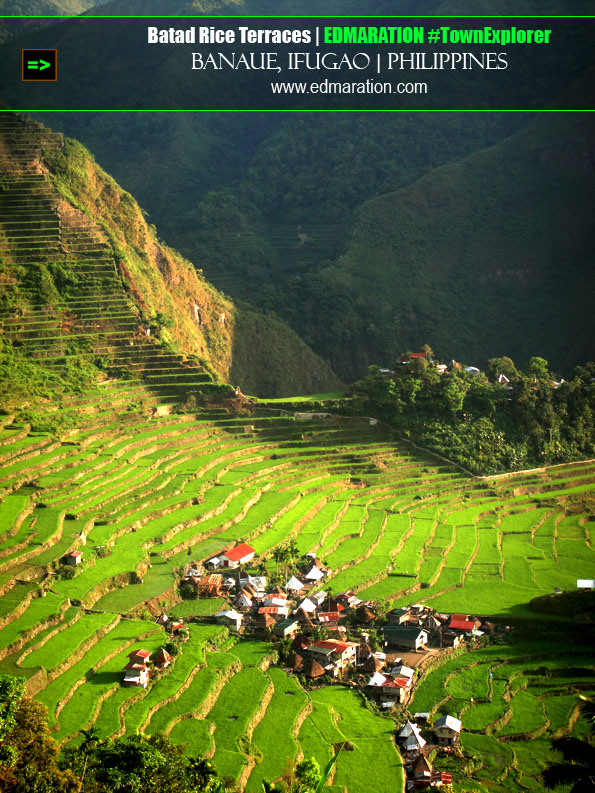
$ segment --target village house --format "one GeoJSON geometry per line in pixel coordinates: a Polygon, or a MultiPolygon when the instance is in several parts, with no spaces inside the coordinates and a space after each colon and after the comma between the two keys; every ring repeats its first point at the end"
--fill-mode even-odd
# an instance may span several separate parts
{"type": "Polygon", "coordinates": [[[408,620],[410,613],[410,607],[410,606],[393,609],[387,613],[387,623],[391,625],[393,624],[398,625],[406,624],[408,620]]]}
{"type": "Polygon", "coordinates": [[[336,596],[336,600],[340,606],[346,609],[349,608],[354,608],[360,605],[363,602],[351,591],[347,591],[340,593],[336,596]]]}
{"type": "Polygon", "coordinates": [[[306,598],[300,602],[297,609],[301,609],[307,613],[311,613],[316,612],[317,606],[311,598],[306,598]]]}
{"type": "Polygon", "coordinates": [[[401,365],[405,365],[410,364],[413,360],[420,359],[427,359],[427,352],[418,352],[416,353],[409,353],[405,354],[400,357],[399,362],[401,365]]]}
{"type": "Polygon", "coordinates": [[[391,670],[391,675],[398,677],[403,677],[411,680],[414,675],[414,670],[401,663],[397,663],[391,670]]]}
{"type": "Polygon", "coordinates": [[[359,606],[358,605],[355,615],[357,622],[365,625],[369,625],[375,621],[376,615],[367,605],[363,604],[359,606]]]}
{"type": "Polygon", "coordinates": [[[244,575],[240,577],[239,583],[241,587],[251,587],[256,598],[263,598],[266,592],[267,580],[266,576],[258,576],[244,575]]]}
{"type": "Polygon", "coordinates": [[[286,588],[288,592],[294,595],[302,594],[304,590],[304,584],[297,579],[293,574],[286,584],[286,588]]]}
{"type": "Polygon", "coordinates": [[[161,648],[152,659],[153,665],[161,669],[165,669],[171,664],[172,659],[171,655],[163,648],[161,648]]]}
{"type": "Polygon", "coordinates": [[[218,623],[227,627],[232,633],[239,633],[241,629],[244,615],[232,609],[219,612],[215,615],[218,623]]]}
{"type": "Polygon", "coordinates": [[[146,688],[148,684],[148,669],[146,664],[151,654],[148,650],[141,649],[133,651],[128,654],[129,661],[124,670],[124,677],[121,684],[125,687],[130,687],[134,686],[139,687],[146,688]]]}
{"type": "Polygon", "coordinates": [[[315,566],[311,566],[313,567],[305,574],[305,579],[307,582],[314,583],[319,581],[323,578],[325,574],[322,570],[315,566]]]}
{"type": "Polygon", "coordinates": [[[309,600],[313,602],[317,608],[321,606],[324,601],[327,597],[327,593],[322,590],[314,593],[310,593],[308,596],[309,600]]]}
{"type": "Polygon", "coordinates": [[[252,547],[245,543],[241,543],[233,548],[229,549],[210,559],[206,562],[206,566],[210,569],[216,569],[220,567],[228,569],[235,569],[242,565],[246,564],[254,558],[255,551],[252,547]]]}
{"type": "Polygon", "coordinates": [[[132,686],[146,688],[148,684],[148,670],[145,664],[128,663],[125,668],[125,675],[122,681],[122,685],[125,687],[134,687],[132,686]]]}
{"type": "Polygon", "coordinates": [[[425,646],[428,641],[428,635],[426,630],[417,627],[413,627],[397,625],[386,625],[383,629],[386,645],[416,651],[425,646]]]}
{"type": "Polygon", "coordinates": [[[423,779],[429,782],[432,772],[432,768],[426,757],[422,753],[413,761],[411,770],[413,776],[416,780],[423,779]]]}
{"type": "Polygon", "coordinates": [[[412,762],[410,766],[410,773],[413,778],[407,781],[407,790],[418,790],[452,784],[452,774],[445,772],[435,771],[424,754],[420,753],[412,762]]]}
{"type": "Polygon", "coordinates": [[[327,669],[321,665],[318,660],[312,656],[305,656],[302,660],[302,666],[303,674],[307,677],[314,679],[320,678],[327,673],[327,669]]]}
{"type": "Polygon", "coordinates": [[[355,664],[356,658],[357,644],[353,642],[344,642],[333,640],[320,640],[309,646],[309,653],[327,670],[338,671],[343,669],[350,664],[355,664]]]}
{"type": "Polygon", "coordinates": [[[234,569],[251,561],[255,555],[255,549],[245,543],[243,543],[235,547],[226,551],[221,555],[222,561],[222,566],[230,569],[234,569]]]}
{"type": "Polygon", "coordinates": [[[128,655],[130,665],[131,664],[138,664],[145,665],[150,657],[151,655],[150,651],[142,649],[130,652],[128,655]]]}
{"type": "Polygon", "coordinates": [[[198,579],[196,587],[198,595],[202,597],[217,597],[221,594],[223,583],[223,576],[219,574],[207,574],[198,579]]]}
{"type": "Polygon", "coordinates": [[[246,591],[242,590],[236,598],[235,601],[235,606],[242,611],[247,611],[251,609],[253,605],[252,599],[246,591]]]}
{"type": "Polygon", "coordinates": [[[460,634],[453,630],[453,631],[446,629],[441,631],[440,638],[440,647],[450,647],[454,648],[458,647],[461,643],[461,634],[460,634]]]}
{"type": "Polygon", "coordinates": [[[338,610],[334,612],[321,612],[316,615],[317,619],[320,624],[338,624],[341,619],[342,615],[338,610]]]}
{"type": "Polygon", "coordinates": [[[313,632],[315,626],[311,619],[309,614],[302,609],[298,609],[295,613],[295,616],[299,623],[300,627],[300,631],[304,632],[309,634],[313,632]]]}
{"type": "Polygon", "coordinates": [[[76,550],[69,553],[65,556],[65,560],[66,564],[75,566],[83,562],[82,551],[76,550]]]}
{"type": "Polygon", "coordinates": [[[368,674],[374,675],[378,672],[382,671],[384,667],[384,663],[382,659],[379,658],[373,654],[371,654],[362,662],[358,662],[358,666],[361,666],[361,671],[368,674]]]}
{"type": "Polygon", "coordinates": [[[170,620],[169,625],[169,629],[173,634],[178,633],[186,627],[183,620],[170,620]]]}
{"type": "Polygon", "coordinates": [[[420,752],[426,744],[426,740],[422,737],[420,728],[415,724],[409,721],[407,721],[397,735],[397,740],[406,752],[420,752]]]}
{"type": "Polygon", "coordinates": [[[280,621],[288,617],[288,606],[261,606],[258,610],[258,614],[268,614],[272,616],[276,621],[280,621]]]}
{"type": "Polygon", "coordinates": [[[281,597],[274,595],[267,595],[262,601],[261,606],[273,606],[285,608],[289,609],[288,601],[285,596],[281,597]]]}
{"type": "Polygon", "coordinates": [[[290,617],[278,623],[275,628],[275,632],[280,638],[293,637],[297,632],[299,628],[299,623],[297,619],[290,617]]]}
{"type": "Polygon", "coordinates": [[[470,619],[468,615],[458,614],[453,614],[448,624],[448,628],[459,633],[469,633],[472,631],[481,627],[481,622],[476,619],[470,619]]]}
{"type": "Polygon", "coordinates": [[[268,631],[274,629],[277,624],[277,622],[274,617],[274,616],[267,612],[263,612],[257,614],[254,619],[254,626],[256,630],[263,631],[268,631]]]}
{"type": "Polygon", "coordinates": [[[441,745],[453,746],[458,744],[462,725],[461,721],[449,715],[438,718],[434,723],[433,729],[436,736],[437,742],[441,745]]]}
{"type": "Polygon", "coordinates": [[[384,675],[380,671],[376,671],[369,680],[367,687],[368,693],[376,699],[382,708],[391,708],[404,702],[406,690],[410,687],[411,680],[404,678],[396,678],[391,675],[384,675]]]}

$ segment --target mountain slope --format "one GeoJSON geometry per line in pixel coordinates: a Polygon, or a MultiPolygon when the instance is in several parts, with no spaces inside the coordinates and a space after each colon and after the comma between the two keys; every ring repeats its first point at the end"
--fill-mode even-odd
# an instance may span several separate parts
{"type": "MultiPolygon", "coordinates": [[[[408,284],[376,288],[374,268],[368,275],[365,249],[360,268],[351,256],[337,264],[350,248],[353,231],[361,204],[410,185],[438,168],[495,145],[520,129],[529,117],[510,113],[388,115],[358,114],[166,114],[160,115],[72,113],[48,116],[53,126],[81,139],[116,178],[142,202],[166,239],[204,270],[209,279],[233,298],[246,300],[281,317],[347,380],[359,376],[369,361],[390,359],[401,348],[427,341],[448,353],[471,334],[454,334],[452,324],[472,321],[463,294],[477,285],[459,272],[460,282],[445,306],[420,287],[413,303],[408,284]]],[[[100,100],[103,71],[119,85],[128,86],[139,102],[175,93],[186,96],[191,90],[176,71],[173,48],[163,48],[158,55],[162,67],[155,85],[142,79],[142,70],[131,69],[124,30],[117,20],[110,20],[104,63],[90,62],[74,88],[76,95],[63,97],[65,105],[100,100]]],[[[565,91],[590,56],[577,45],[565,49],[552,83],[541,74],[549,92],[565,91]]],[[[202,3],[177,0],[167,6],[167,13],[246,13],[266,10],[263,3],[202,3]]],[[[80,52],[80,36],[88,35],[88,51],[94,50],[92,32],[67,21],[51,31],[64,54],[80,52]]],[[[543,338],[530,321],[526,330],[518,329],[509,352],[518,357],[539,349],[543,338]]],[[[115,0],[96,13],[156,13],[164,10],[162,3],[115,0]]],[[[519,308],[507,289],[498,293],[504,309],[492,302],[482,304],[494,326],[502,309],[519,317],[519,308]]],[[[516,82],[524,98],[532,97],[535,85],[513,72],[498,77],[504,93],[516,82]]],[[[427,0],[417,13],[470,12],[469,4],[457,4],[456,10],[442,2],[427,0]]],[[[534,12],[534,3],[517,7],[508,2],[484,7],[484,12],[534,12]]],[[[480,348],[476,340],[464,356],[494,355],[490,342],[480,348]]],[[[277,14],[304,10],[298,2],[288,0],[274,9],[277,14]]],[[[573,341],[575,334],[567,325],[560,333],[560,349],[573,341]]],[[[369,1],[356,10],[360,13],[381,12],[383,4],[369,1]]],[[[414,247],[409,267],[397,277],[410,280],[417,266],[414,247]]],[[[31,94],[43,107],[45,88],[27,87],[31,94]]],[[[562,366],[568,358],[550,347],[553,365],[562,366]]],[[[388,227],[377,227],[377,235],[392,237],[391,217],[386,215],[388,227]]],[[[529,308],[529,312],[554,310],[546,300],[529,308]]],[[[540,13],[561,11],[559,2],[540,7],[540,13]]],[[[572,310],[574,297],[565,295],[567,310],[572,310]]],[[[38,44],[51,45],[46,32],[38,44]]],[[[16,56],[6,49],[5,63],[16,56]]],[[[123,88],[120,99],[126,100],[128,88],[123,88]]],[[[207,75],[200,85],[210,85],[207,75]]]]}
{"type": "Polygon", "coordinates": [[[592,316],[588,302],[595,286],[593,268],[595,195],[593,177],[595,119],[589,114],[564,114],[539,118],[506,141],[455,163],[438,168],[411,186],[365,203],[359,211],[355,231],[347,252],[335,265],[320,272],[321,283],[336,282],[352,293],[361,313],[375,322],[376,331],[362,355],[372,347],[371,360],[393,361],[400,348],[415,346],[434,339],[438,354],[482,361],[493,355],[510,354],[524,361],[537,351],[560,367],[568,367],[595,356],[592,316]]]}
{"type": "Polygon", "coordinates": [[[70,373],[83,361],[91,378],[95,367],[126,366],[137,350],[151,348],[177,360],[187,358],[226,381],[232,376],[243,386],[248,382],[258,394],[258,377],[266,373],[267,388],[262,395],[280,395],[298,390],[305,392],[337,387],[338,379],[283,323],[244,312],[218,293],[189,262],[159,241],[134,199],[98,166],[83,147],[12,113],[3,113],[0,126],[3,220],[0,238],[2,274],[3,365],[16,355],[25,370],[35,360],[40,367],[53,366],[70,373]],[[278,361],[276,355],[279,348],[285,352],[285,361],[278,361]],[[287,390],[279,391],[280,381],[287,390]]]}

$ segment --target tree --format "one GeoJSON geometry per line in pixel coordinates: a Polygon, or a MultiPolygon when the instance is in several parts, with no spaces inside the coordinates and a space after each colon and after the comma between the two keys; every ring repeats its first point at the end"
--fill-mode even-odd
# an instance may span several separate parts
{"type": "Polygon", "coordinates": [[[511,358],[507,356],[494,357],[488,361],[487,373],[491,380],[496,380],[500,374],[504,374],[511,381],[516,379],[519,374],[515,365],[511,358]]]}
{"type": "Polygon", "coordinates": [[[137,734],[132,736],[98,742],[89,753],[87,776],[89,793],[163,793],[213,793],[224,790],[212,764],[203,758],[187,759],[182,748],[171,743],[168,738],[160,734],[151,735],[137,734]]]}
{"type": "MultiPolygon", "coordinates": [[[[570,793],[587,793],[595,790],[595,746],[589,741],[568,736],[551,740],[552,749],[560,753],[564,759],[560,762],[552,762],[542,773],[542,778],[547,788],[551,789],[561,785],[570,786],[570,793]]],[[[595,732],[595,700],[580,697],[583,701],[581,705],[581,711],[590,723],[591,739],[595,732]]]]}
{"type": "Polygon", "coordinates": [[[193,584],[189,581],[181,582],[179,589],[181,598],[185,600],[196,599],[198,594],[197,590],[193,584]]]}
{"type": "Polygon", "coordinates": [[[296,793],[310,793],[310,791],[315,791],[321,779],[321,771],[318,762],[313,758],[301,761],[296,767],[295,772],[295,789],[296,793]]]}
{"type": "Polygon", "coordinates": [[[282,546],[278,546],[273,549],[273,558],[275,562],[276,566],[276,571],[278,572],[279,565],[283,560],[284,556],[284,552],[282,546]]]}
{"type": "Polygon", "coordinates": [[[452,375],[445,382],[445,384],[442,389],[442,397],[446,406],[451,411],[453,422],[456,418],[457,412],[461,410],[463,405],[465,395],[465,391],[462,384],[456,376],[452,375]]]}
{"type": "Polygon", "coordinates": [[[47,723],[47,709],[40,703],[23,695],[24,688],[23,682],[12,677],[1,675],[0,683],[0,790],[15,793],[73,793],[79,789],[79,781],[71,769],[59,769],[57,761],[59,748],[57,744],[49,734],[47,723]]]}
{"type": "Polygon", "coordinates": [[[529,361],[525,369],[525,374],[541,379],[547,380],[551,378],[548,367],[549,365],[546,359],[534,355],[529,361]]]}

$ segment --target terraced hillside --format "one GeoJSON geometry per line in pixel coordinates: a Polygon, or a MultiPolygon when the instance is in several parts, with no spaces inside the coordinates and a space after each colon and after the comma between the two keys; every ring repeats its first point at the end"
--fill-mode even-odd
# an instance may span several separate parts
{"type": "Polygon", "coordinates": [[[17,405],[36,392],[48,396],[48,389],[59,386],[61,374],[74,386],[89,384],[103,374],[122,374],[151,383],[151,370],[167,371],[171,377],[165,384],[167,394],[204,390],[201,386],[212,378],[238,382],[251,392],[271,396],[337,387],[340,383],[327,364],[315,355],[281,320],[235,306],[202,277],[201,272],[160,240],[136,201],[104,172],[81,145],[49,130],[33,120],[14,113],[0,112],[0,313],[2,353],[15,363],[6,373],[17,405]],[[22,388],[22,379],[29,379],[28,388],[22,388]]]}
{"type": "MultiPolygon", "coordinates": [[[[127,400],[133,399],[136,386],[142,381],[154,386],[154,393],[176,399],[194,390],[200,392],[212,379],[210,374],[186,357],[174,352],[166,337],[155,339],[154,319],[145,298],[145,312],[133,299],[141,271],[125,280],[121,272],[127,272],[125,249],[116,247],[110,225],[93,217],[86,207],[78,209],[63,180],[50,180],[46,161],[64,151],[63,135],[52,133],[33,120],[3,112],[0,116],[0,233],[1,289],[0,318],[4,354],[25,357],[38,370],[36,380],[55,384],[60,373],[76,383],[77,370],[82,381],[102,372],[107,387],[114,373],[126,374],[128,391],[119,395],[127,400]],[[160,384],[154,383],[156,370],[160,372],[160,384]]],[[[166,251],[154,251],[169,265],[166,251]]],[[[185,330],[186,322],[179,320],[180,329],[185,330]]],[[[196,339],[205,333],[196,328],[196,339]]],[[[202,352],[200,343],[193,352],[202,352]]]]}
{"type": "Polygon", "coordinates": [[[581,646],[580,640],[571,648],[563,645],[546,647],[543,642],[534,641],[515,646],[495,646],[484,648],[472,654],[460,654],[430,672],[414,697],[412,709],[429,712],[432,719],[441,715],[454,715],[461,719],[465,728],[460,739],[466,758],[464,762],[450,762],[443,757],[436,760],[436,767],[454,771],[454,782],[464,782],[469,790],[481,785],[492,791],[517,791],[543,789],[538,775],[554,757],[550,749],[550,739],[569,734],[583,738],[588,731],[587,721],[579,718],[579,694],[592,697],[595,692],[593,677],[593,654],[588,645],[581,646]]]}
{"type": "MultiPolygon", "coordinates": [[[[152,340],[127,292],[104,229],[91,217],[62,205],[44,171],[39,148],[61,148],[62,140],[21,119],[32,135],[9,137],[10,115],[2,120],[11,163],[0,185],[3,289],[2,342],[20,360],[35,364],[32,399],[42,371],[53,389],[51,399],[37,399],[33,413],[8,394],[0,420],[0,671],[26,677],[28,691],[47,705],[56,738],[73,741],[81,728],[95,724],[102,736],[163,731],[195,752],[211,754],[221,772],[252,793],[281,774],[288,759],[315,756],[324,765],[336,746],[348,742],[357,750],[342,752],[334,771],[331,790],[368,791],[371,778],[379,791],[401,783],[402,769],[393,738],[393,721],[373,714],[353,688],[334,686],[308,691],[278,666],[270,666],[272,647],[267,642],[239,641],[208,619],[222,604],[219,600],[180,601],[177,584],[189,561],[201,562],[238,541],[248,541],[258,553],[254,566],[276,572],[275,548],[294,539],[300,553],[315,552],[331,571],[323,586],[335,592],[352,588],[364,598],[394,604],[421,599],[438,609],[504,617],[536,617],[526,606],[535,595],[576,587],[576,578],[595,578],[595,557],[591,541],[592,516],[581,507],[595,488],[595,463],[587,462],[488,480],[473,478],[444,461],[406,445],[376,420],[306,413],[307,402],[295,403],[300,412],[282,410],[274,403],[253,403],[227,387],[215,389],[209,372],[152,340]],[[163,609],[189,621],[187,638],[169,670],[156,676],[147,689],[121,687],[122,671],[131,650],[157,651],[169,638],[155,619],[163,609]],[[65,389],[75,371],[91,362],[101,379],[82,379],[76,388],[65,389]],[[64,292],[51,292],[61,265],[69,286],[64,292]],[[64,556],[77,549],[83,563],[67,568],[64,556]],[[68,375],[61,385],[51,373],[68,375]]],[[[524,729],[523,713],[544,710],[550,722],[564,728],[571,692],[567,686],[549,703],[541,674],[532,704],[521,687],[504,689],[521,715],[476,714],[477,734],[506,745],[524,729]]],[[[443,697],[433,692],[425,709],[440,708],[443,697]]],[[[490,690],[471,712],[492,701],[490,690]]],[[[447,688],[453,700],[464,682],[447,688]]]]}
{"type": "MultiPolygon", "coordinates": [[[[262,408],[241,416],[222,407],[152,418],[146,415],[156,396],[145,386],[146,402],[123,412],[113,401],[121,382],[67,404],[80,425],[59,439],[4,419],[0,449],[2,464],[0,579],[2,590],[1,668],[29,677],[28,688],[47,704],[61,739],[74,735],[83,724],[96,723],[105,735],[135,729],[162,730],[192,741],[194,749],[211,750],[229,775],[246,780],[283,771],[267,754],[247,778],[247,770],[268,742],[266,720],[253,727],[258,701],[272,693],[267,712],[275,722],[275,682],[291,691],[292,713],[279,705],[287,726],[287,757],[299,752],[293,724],[307,704],[330,728],[351,734],[341,705],[313,696],[311,701],[281,670],[255,671],[268,649],[241,647],[252,660],[231,685],[226,675],[240,673],[233,649],[204,653],[205,644],[222,642],[225,629],[190,624],[190,639],[172,672],[141,694],[119,687],[124,656],[135,643],[156,650],[166,638],[150,617],[177,600],[175,576],[189,558],[202,561],[232,542],[248,540],[273,570],[272,550],[293,537],[302,552],[315,550],[331,567],[333,592],[350,587],[372,599],[401,602],[419,596],[443,610],[472,610],[480,614],[527,615],[527,600],[556,586],[574,588],[577,574],[592,578],[595,569],[587,515],[566,515],[556,499],[593,488],[593,465],[576,465],[487,483],[466,477],[449,466],[411,455],[387,430],[364,419],[314,418],[304,421],[262,408]],[[59,560],[78,547],[85,559],[73,578],[62,578],[59,560]],[[254,702],[242,701],[247,713],[224,715],[238,701],[237,686],[254,692],[254,702]],[[212,692],[224,682],[231,696],[215,701],[212,692]],[[325,710],[329,706],[344,716],[338,725],[325,710]]],[[[180,606],[179,616],[189,616],[210,600],[180,606]]],[[[390,751],[389,730],[377,738],[390,751]]]]}

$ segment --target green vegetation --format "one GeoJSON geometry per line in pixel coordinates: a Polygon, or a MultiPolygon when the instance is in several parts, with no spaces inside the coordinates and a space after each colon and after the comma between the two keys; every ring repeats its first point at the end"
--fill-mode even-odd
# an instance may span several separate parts
{"type": "Polygon", "coordinates": [[[552,633],[550,638],[519,640],[513,644],[494,644],[453,654],[451,658],[425,673],[418,685],[409,710],[429,710],[432,719],[449,714],[461,719],[463,726],[461,737],[463,758],[455,763],[440,751],[434,753],[433,761],[436,768],[451,771],[455,785],[478,784],[488,791],[508,790],[518,793],[527,789],[542,789],[541,774],[552,759],[549,739],[572,733],[582,694],[590,695],[594,691],[593,678],[595,659],[589,646],[574,643],[572,649],[564,651],[568,640],[566,635],[552,633]]]}
{"type": "MultiPolygon", "coordinates": [[[[589,386],[594,370],[592,365],[576,368],[572,380],[558,384],[543,358],[532,358],[523,373],[507,358],[491,359],[488,371],[489,378],[480,372],[452,371],[440,374],[435,363],[424,357],[405,364],[396,363],[391,375],[381,374],[377,367],[371,367],[369,374],[354,385],[355,399],[337,403],[338,411],[376,415],[399,429],[418,444],[450,459],[477,474],[495,474],[513,470],[570,462],[595,456],[595,430],[592,418],[595,402],[595,392],[589,386]],[[506,387],[497,379],[508,370],[506,387]]],[[[585,478],[585,491],[592,483],[585,478]]],[[[550,490],[556,491],[555,479],[550,490]]]]}
{"type": "MultiPolygon", "coordinates": [[[[143,757],[161,771],[170,760],[172,790],[220,784],[186,776],[197,755],[212,756],[224,784],[256,793],[291,777],[299,757],[324,769],[336,754],[329,790],[353,793],[402,788],[403,771],[394,741],[394,724],[348,684],[307,688],[275,662],[287,649],[269,641],[234,637],[212,618],[228,601],[224,598],[180,600],[180,580],[190,564],[197,566],[235,542],[249,542],[258,554],[249,570],[283,585],[291,571],[303,572],[299,556],[314,551],[330,570],[318,586],[335,594],[347,588],[376,601],[379,609],[420,600],[439,610],[477,613],[501,621],[550,627],[553,637],[568,618],[587,629],[592,597],[586,593],[553,595],[554,588],[575,590],[577,577],[595,578],[592,521],[595,464],[570,461],[593,454],[591,367],[577,370],[573,379],[555,388],[545,360],[534,357],[522,373],[504,357],[491,363],[489,376],[441,375],[431,366],[416,364],[389,378],[375,370],[346,398],[327,368],[277,320],[236,309],[175,253],[161,244],[132,198],[95,164],[82,146],[7,115],[0,120],[6,143],[7,188],[0,191],[4,235],[1,368],[7,376],[0,420],[0,628],[0,669],[25,679],[35,702],[47,706],[47,721],[70,758],[74,775],[86,767],[95,793],[116,784],[102,765],[143,757]],[[155,653],[165,646],[173,657],[167,669],[152,668],[148,688],[122,686],[124,668],[133,649],[155,653]],[[253,403],[217,378],[229,374],[249,391],[258,382],[265,393],[288,392],[306,370],[319,395],[253,403]],[[411,439],[489,477],[475,477],[411,443],[411,439]],[[172,636],[154,620],[163,612],[188,624],[172,636]],[[537,469],[496,478],[495,471],[540,463],[537,469]],[[505,368],[515,389],[511,393],[493,380],[505,368]],[[37,170],[41,146],[49,178],[37,170]],[[15,133],[25,148],[17,157],[15,133]],[[34,207],[41,218],[25,221],[34,207]],[[400,441],[394,428],[412,436],[400,441]],[[70,551],[83,555],[75,566],[70,551]]],[[[575,693],[590,690],[593,662],[586,648],[552,646],[552,642],[487,646],[473,654],[456,652],[428,671],[408,708],[462,717],[464,760],[455,773],[500,793],[500,782],[515,792],[538,786],[551,737],[585,730],[576,719],[575,693]]],[[[152,790],[141,773],[130,785],[152,790]]],[[[66,771],[51,767],[58,783],[66,771]]]]}
{"type": "MultiPolygon", "coordinates": [[[[137,196],[163,234],[198,265],[227,294],[279,315],[349,383],[375,360],[389,366],[401,348],[415,348],[429,336],[440,341],[439,354],[481,365],[493,354],[508,354],[522,361],[540,349],[558,370],[593,358],[588,296],[593,290],[584,234],[594,210],[589,178],[574,152],[583,150],[593,134],[588,119],[512,114],[381,114],[361,113],[264,114],[239,119],[177,116],[150,121],[132,116],[120,125],[107,118],[70,114],[48,121],[87,143],[105,167],[137,196]],[[553,140],[561,143],[555,157],[550,154],[553,140]]],[[[578,107],[584,106],[591,85],[588,76],[576,85],[589,62],[577,39],[571,52],[561,52],[546,88],[547,101],[574,98],[578,107]]],[[[520,63],[518,71],[500,74],[501,96],[514,92],[520,107],[530,107],[543,74],[531,79],[520,63]]],[[[314,3],[319,13],[391,13],[390,4],[314,3]]],[[[156,95],[170,95],[173,65],[168,58],[161,72],[164,82],[149,88],[156,95]]],[[[481,109],[486,100],[478,85],[466,86],[466,97],[481,109]]],[[[140,78],[134,84],[135,97],[150,106],[149,89],[140,78]]],[[[549,14],[571,14],[568,3],[548,2],[549,14]]],[[[426,0],[423,14],[445,12],[439,0],[426,0]]],[[[278,13],[304,13],[294,0],[278,6],[278,13]]],[[[402,3],[401,13],[420,14],[419,2],[402,3]]],[[[79,28],[67,29],[63,47],[79,37],[79,28]]],[[[502,5],[491,3],[481,12],[503,14],[502,5]]],[[[77,99],[83,107],[89,98],[83,86],[77,99]]],[[[183,99],[191,83],[175,86],[183,99]]],[[[176,2],[177,11],[188,13],[187,2],[176,2]]],[[[520,13],[532,13],[531,5],[525,3],[520,13]]],[[[508,2],[505,13],[519,10],[508,2]]],[[[312,391],[328,390],[312,382],[312,391]]],[[[267,12],[259,2],[255,13],[267,12]]]]}

